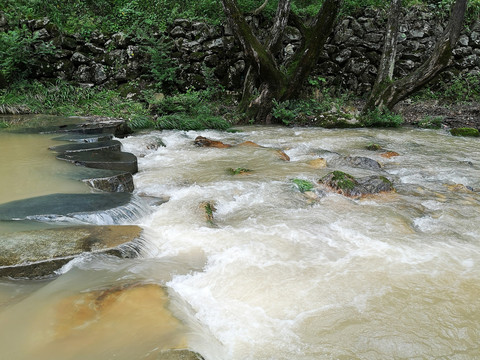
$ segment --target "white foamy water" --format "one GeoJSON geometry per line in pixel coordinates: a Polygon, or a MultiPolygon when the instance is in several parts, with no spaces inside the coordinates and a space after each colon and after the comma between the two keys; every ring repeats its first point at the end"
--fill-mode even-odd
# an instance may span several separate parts
{"type": "MultiPolygon", "coordinates": [[[[207,360],[335,359],[474,359],[480,356],[480,197],[480,143],[478,139],[456,138],[441,131],[409,130],[340,130],[245,127],[240,133],[164,131],[138,135],[122,140],[125,150],[138,155],[140,172],[135,175],[136,194],[149,198],[169,198],[168,202],[152,206],[152,212],[139,220],[145,231],[143,237],[150,244],[142,259],[122,260],[87,258],[70,265],[67,272],[43,287],[23,285],[13,292],[11,283],[0,283],[0,311],[18,313],[35,300],[46,306],[60,295],[70,280],[75,281],[75,291],[81,292],[133,281],[165,285],[169,295],[169,308],[183,323],[182,332],[190,349],[197,351],[207,360]],[[354,200],[326,191],[313,201],[297,190],[290,179],[298,178],[315,182],[332,170],[342,170],[358,177],[378,173],[393,181],[397,193],[354,200]],[[349,167],[341,160],[343,156],[367,156],[382,163],[382,169],[376,172],[349,167]],[[232,144],[252,141],[264,147],[198,148],[192,143],[198,135],[232,144]],[[388,159],[364,148],[372,141],[400,155],[388,159]],[[203,203],[214,203],[214,225],[207,223],[203,203]],[[327,168],[316,169],[307,163],[320,157],[327,159],[327,168]],[[249,175],[230,175],[226,169],[239,167],[253,170],[249,175]],[[292,161],[287,162],[280,159],[274,149],[283,149],[292,161]],[[160,138],[166,147],[151,148],[160,138]]],[[[136,348],[135,356],[98,351],[103,345],[92,343],[92,359],[146,359],[153,350],[138,340],[126,345],[136,348]]],[[[117,326],[116,332],[129,331],[117,326]]]]}

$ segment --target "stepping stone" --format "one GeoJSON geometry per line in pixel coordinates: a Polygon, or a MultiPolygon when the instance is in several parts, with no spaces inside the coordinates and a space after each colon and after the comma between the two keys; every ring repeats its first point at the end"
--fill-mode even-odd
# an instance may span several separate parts
{"type": "Polygon", "coordinates": [[[131,199],[131,194],[127,193],[92,193],[90,194],[54,194],[14,201],[0,205],[0,220],[4,221],[17,220],[35,220],[63,216],[71,216],[77,214],[91,212],[99,212],[127,205],[131,199]]]}
{"type": "Polygon", "coordinates": [[[130,192],[130,193],[134,191],[134,186],[133,177],[131,173],[127,172],[108,177],[85,179],[82,181],[89,186],[95,189],[107,192],[130,192]]]}
{"type": "Polygon", "coordinates": [[[69,134],[54,138],[51,140],[60,141],[66,141],[82,143],[100,142],[104,141],[108,141],[113,139],[113,135],[111,134],[94,134],[90,135],[84,134],[76,134],[72,133],[70,134],[69,134]]]}
{"type": "Polygon", "coordinates": [[[105,150],[114,151],[120,151],[122,144],[117,140],[110,140],[108,141],[97,142],[79,143],[69,144],[54,146],[50,147],[49,149],[56,152],[61,153],[89,152],[90,151],[107,151],[105,150]]]}
{"type": "Polygon", "coordinates": [[[51,229],[19,232],[0,235],[0,277],[25,278],[32,278],[43,277],[51,275],[62,266],[77,256],[85,252],[104,253],[125,258],[136,257],[141,245],[140,238],[142,229],[137,226],[116,226],[90,226],[58,227],[51,229]],[[121,246],[128,243],[129,246],[121,246]]]}
{"type": "Polygon", "coordinates": [[[67,161],[79,165],[92,168],[115,170],[119,170],[133,174],[138,172],[137,158],[133,154],[125,152],[101,151],[90,151],[88,152],[66,153],[58,155],[56,159],[67,161]]]}

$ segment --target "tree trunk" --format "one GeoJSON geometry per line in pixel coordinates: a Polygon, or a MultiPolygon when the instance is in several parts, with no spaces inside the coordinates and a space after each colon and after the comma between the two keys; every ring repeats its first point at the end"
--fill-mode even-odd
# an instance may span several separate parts
{"type": "Polygon", "coordinates": [[[380,109],[386,108],[392,110],[396,104],[424,86],[449,65],[451,58],[452,51],[460,35],[462,27],[467,4],[467,0],[456,0],[452,7],[450,18],[446,30],[437,41],[432,54],[418,69],[409,75],[388,84],[385,82],[377,89],[376,93],[372,93],[372,101],[365,106],[363,113],[374,110],[375,108],[380,109]]]}
{"type": "MultiPolygon", "coordinates": [[[[297,97],[304,82],[317,62],[324,45],[333,27],[337,15],[341,0],[325,0],[316,18],[312,27],[307,27],[302,23],[299,28],[304,36],[302,45],[295,56],[287,71],[282,71],[280,66],[277,62],[275,56],[281,49],[281,44],[285,29],[290,18],[291,0],[279,0],[275,17],[266,42],[262,44],[255,35],[246,21],[235,0],[221,0],[229,24],[239,41],[249,61],[250,66],[244,84],[241,106],[248,116],[253,118],[258,122],[268,122],[270,118],[274,100],[286,100],[297,97]],[[258,96],[252,100],[253,89],[257,89],[258,96]]],[[[295,17],[295,21],[299,22],[299,18],[295,17]]]]}
{"type": "Polygon", "coordinates": [[[376,102],[384,88],[385,88],[392,82],[395,65],[395,61],[397,50],[399,27],[399,21],[401,14],[402,4],[402,0],[391,0],[383,50],[378,69],[377,77],[371,92],[364,108],[371,110],[378,106],[376,102]]]}

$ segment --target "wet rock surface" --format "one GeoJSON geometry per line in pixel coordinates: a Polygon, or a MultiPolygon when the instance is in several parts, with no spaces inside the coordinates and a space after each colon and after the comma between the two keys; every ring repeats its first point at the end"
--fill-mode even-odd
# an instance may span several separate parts
{"type": "Polygon", "coordinates": [[[359,178],[355,178],[349,174],[339,171],[333,171],[319,180],[320,183],[340,194],[350,197],[358,198],[359,197],[387,192],[392,192],[395,190],[391,181],[385,177],[377,175],[359,178]]]}
{"type": "Polygon", "coordinates": [[[88,152],[87,151],[121,151],[121,143],[117,140],[110,140],[108,141],[92,142],[78,143],[61,145],[50,147],[49,149],[56,152],[63,153],[88,152]]]}
{"type": "Polygon", "coordinates": [[[93,193],[91,194],[53,194],[9,202],[0,205],[0,220],[6,221],[28,219],[55,218],[61,216],[70,216],[74,214],[101,211],[123,206],[129,203],[131,199],[131,195],[127,193],[93,193]]]}
{"type": "Polygon", "coordinates": [[[67,134],[55,138],[52,140],[61,141],[67,141],[81,143],[99,142],[112,140],[113,138],[113,134],[93,134],[89,135],[85,134],[67,134]]]}
{"type": "Polygon", "coordinates": [[[134,186],[133,177],[131,173],[126,172],[116,175],[108,177],[87,179],[84,179],[83,182],[95,189],[107,192],[128,192],[130,193],[134,191],[134,186]]]}
{"type": "Polygon", "coordinates": [[[51,229],[11,233],[0,235],[0,277],[25,278],[45,277],[52,274],[62,266],[80,254],[87,252],[102,252],[121,257],[131,257],[135,256],[134,246],[122,252],[121,246],[139,239],[142,229],[137,226],[76,226],[74,227],[62,227],[51,229]]]}
{"type": "Polygon", "coordinates": [[[57,159],[67,161],[79,165],[94,168],[113,170],[118,170],[128,172],[135,174],[138,170],[137,160],[136,156],[130,153],[109,151],[88,151],[90,152],[72,153],[64,153],[57,156],[57,159]]]}

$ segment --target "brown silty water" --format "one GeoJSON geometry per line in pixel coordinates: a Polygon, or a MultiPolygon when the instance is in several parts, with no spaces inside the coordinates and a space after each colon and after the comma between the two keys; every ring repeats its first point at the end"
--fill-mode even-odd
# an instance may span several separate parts
{"type": "Polygon", "coordinates": [[[160,358],[161,349],[187,347],[201,353],[207,360],[264,359],[384,359],[388,358],[449,359],[476,359],[480,353],[480,227],[480,143],[478,139],[456,138],[443,131],[405,129],[395,130],[341,130],[244,127],[239,133],[166,131],[141,134],[122,140],[125,149],[138,155],[140,172],[135,176],[136,194],[169,199],[166,203],[153,206],[153,212],[139,221],[150,247],[139,259],[122,260],[104,256],[84,256],[69,264],[56,279],[42,282],[0,280],[0,327],[9,331],[0,336],[0,352],[22,360],[34,353],[38,359],[68,358],[117,359],[160,358]],[[377,173],[392,180],[397,192],[353,200],[327,190],[316,182],[332,170],[341,170],[358,177],[377,173]],[[263,147],[234,146],[222,149],[197,148],[192,141],[200,135],[234,145],[250,140],[263,147]],[[370,157],[383,165],[378,171],[355,168],[341,160],[350,155],[370,157]],[[317,189],[313,195],[301,193],[291,179],[309,180],[317,189]],[[201,204],[213,203],[213,223],[207,222],[201,204]],[[364,148],[371,142],[380,144],[385,151],[372,152],[364,148]],[[243,168],[253,170],[247,174],[232,175],[228,168],[243,168]],[[282,149],[290,158],[290,162],[278,157],[277,149],[282,149]],[[160,138],[167,147],[151,148],[160,138]],[[396,156],[381,156],[388,151],[396,152],[396,156]]]}

